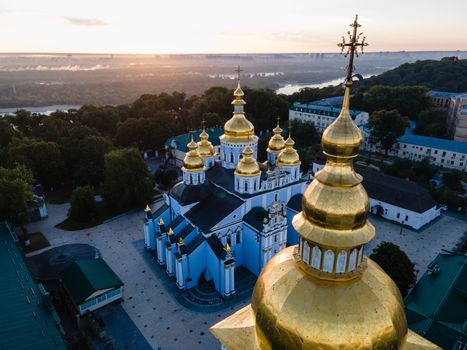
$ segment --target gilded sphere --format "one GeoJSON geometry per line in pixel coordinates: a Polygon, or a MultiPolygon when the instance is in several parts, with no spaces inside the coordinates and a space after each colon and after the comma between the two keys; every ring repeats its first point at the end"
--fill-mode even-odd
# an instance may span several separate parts
{"type": "Polygon", "coordinates": [[[317,279],[307,275],[297,268],[296,247],[289,247],[278,254],[268,263],[259,276],[253,294],[252,307],[255,314],[257,332],[261,349],[311,350],[318,349],[397,349],[401,347],[407,334],[407,325],[401,296],[397,287],[378,265],[365,257],[367,266],[360,278],[351,282],[330,282],[317,279]]]}

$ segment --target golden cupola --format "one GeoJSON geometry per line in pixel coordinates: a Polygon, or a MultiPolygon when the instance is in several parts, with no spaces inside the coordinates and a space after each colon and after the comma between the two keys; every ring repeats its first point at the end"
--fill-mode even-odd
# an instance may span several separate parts
{"type": "Polygon", "coordinates": [[[236,169],[235,170],[235,174],[241,176],[258,176],[260,173],[260,169],[256,159],[253,158],[253,151],[250,146],[248,146],[242,151],[243,156],[237,165],[236,169]]]}
{"type": "Polygon", "coordinates": [[[212,144],[209,140],[209,135],[206,131],[204,126],[203,129],[199,136],[200,136],[200,141],[196,144],[198,144],[198,151],[199,155],[203,158],[207,157],[211,157],[215,155],[215,150],[212,144]]]}
{"type": "Polygon", "coordinates": [[[237,87],[233,93],[234,97],[232,104],[234,108],[233,116],[224,124],[224,134],[220,137],[227,142],[244,142],[249,139],[253,140],[258,138],[254,134],[254,127],[252,123],[246,118],[244,110],[244,106],[246,103],[243,98],[244,94],[240,84],[240,68],[238,67],[237,87]]]}
{"type": "Polygon", "coordinates": [[[285,147],[285,143],[284,139],[281,134],[283,130],[280,128],[279,123],[279,117],[277,121],[277,125],[273,130],[274,134],[269,141],[268,145],[267,152],[278,153],[282,151],[285,147]]]}
{"type": "Polygon", "coordinates": [[[184,157],[182,171],[192,172],[196,172],[203,171],[204,169],[204,163],[198,152],[198,144],[193,140],[193,136],[191,136],[191,140],[187,145],[188,151],[184,157]]]}
{"type": "Polygon", "coordinates": [[[381,268],[364,255],[364,244],[373,238],[375,229],[367,220],[368,210],[368,197],[361,183],[362,179],[353,169],[353,160],[357,155],[362,140],[361,135],[349,116],[349,102],[354,50],[358,45],[356,31],[359,26],[355,18],[350,44],[345,43],[349,48],[350,61],[343,106],[340,115],[323,134],[322,145],[327,161],[325,167],[318,173],[303,195],[302,212],[295,216],[292,223],[300,238],[300,245],[286,248],[272,258],[262,271],[255,285],[251,304],[211,328],[211,332],[230,350],[263,349],[311,350],[318,349],[328,350],[337,349],[359,350],[376,349],[407,350],[439,348],[408,329],[401,296],[397,286],[381,268]]]}
{"type": "Polygon", "coordinates": [[[285,149],[281,151],[277,159],[277,163],[275,163],[279,166],[289,166],[298,165],[301,163],[300,160],[298,153],[294,148],[295,143],[291,137],[291,134],[289,129],[289,135],[286,141],[285,142],[285,149]]]}

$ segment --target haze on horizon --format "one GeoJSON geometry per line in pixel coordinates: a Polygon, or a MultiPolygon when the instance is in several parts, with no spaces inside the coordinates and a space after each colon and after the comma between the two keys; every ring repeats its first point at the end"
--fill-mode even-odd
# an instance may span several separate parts
{"type": "Polygon", "coordinates": [[[320,1],[294,0],[289,2],[274,0],[245,1],[241,0],[226,2],[216,0],[188,1],[133,0],[129,3],[106,0],[82,0],[78,3],[55,0],[1,0],[0,5],[0,19],[4,32],[0,48],[1,52],[142,53],[160,54],[167,53],[247,53],[336,52],[339,39],[348,29],[357,12],[370,45],[368,51],[434,51],[467,50],[467,22],[464,17],[467,12],[467,0],[436,1],[432,0],[394,0],[390,2],[363,0],[352,1],[334,0],[320,1]]]}

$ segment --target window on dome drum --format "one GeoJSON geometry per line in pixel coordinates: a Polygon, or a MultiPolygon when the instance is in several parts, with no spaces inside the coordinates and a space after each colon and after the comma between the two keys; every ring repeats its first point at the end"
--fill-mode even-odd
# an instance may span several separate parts
{"type": "Polygon", "coordinates": [[[331,272],[333,271],[334,263],[334,252],[331,250],[327,250],[325,253],[324,257],[323,270],[325,272],[331,272]]]}
{"type": "Polygon", "coordinates": [[[351,252],[350,257],[349,255],[349,260],[348,271],[350,272],[354,270],[356,266],[357,253],[357,249],[355,247],[351,252]]]}
{"type": "Polygon", "coordinates": [[[341,251],[338,255],[337,259],[336,270],[337,273],[341,273],[345,272],[346,261],[347,259],[347,255],[346,251],[341,251]]]}
{"type": "Polygon", "coordinates": [[[406,221],[408,221],[408,215],[406,215],[405,220],[406,221]]]}
{"type": "Polygon", "coordinates": [[[312,251],[312,267],[316,269],[320,269],[321,267],[321,259],[322,253],[319,247],[315,246],[312,251]]]}
{"type": "Polygon", "coordinates": [[[307,241],[305,241],[304,244],[303,252],[303,256],[302,258],[305,263],[309,264],[310,258],[310,247],[307,241]]]}

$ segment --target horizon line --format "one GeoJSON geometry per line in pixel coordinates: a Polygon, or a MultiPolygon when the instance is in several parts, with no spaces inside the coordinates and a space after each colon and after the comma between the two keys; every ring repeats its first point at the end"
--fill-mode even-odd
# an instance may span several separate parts
{"type": "MultiPolygon", "coordinates": [[[[153,56],[156,55],[160,56],[175,55],[183,56],[184,55],[200,56],[205,55],[217,55],[221,56],[236,55],[240,56],[257,55],[299,55],[322,54],[340,54],[340,51],[319,51],[297,52],[261,52],[239,53],[233,53],[235,52],[227,53],[204,52],[196,53],[182,53],[176,52],[172,53],[168,52],[164,53],[122,52],[61,52],[49,51],[51,52],[43,51],[0,51],[0,55],[149,55],[153,56]]],[[[459,53],[467,53],[467,49],[463,50],[456,49],[458,50],[398,50],[376,51],[365,51],[365,54],[396,53],[440,53],[444,52],[459,53]]]]}

